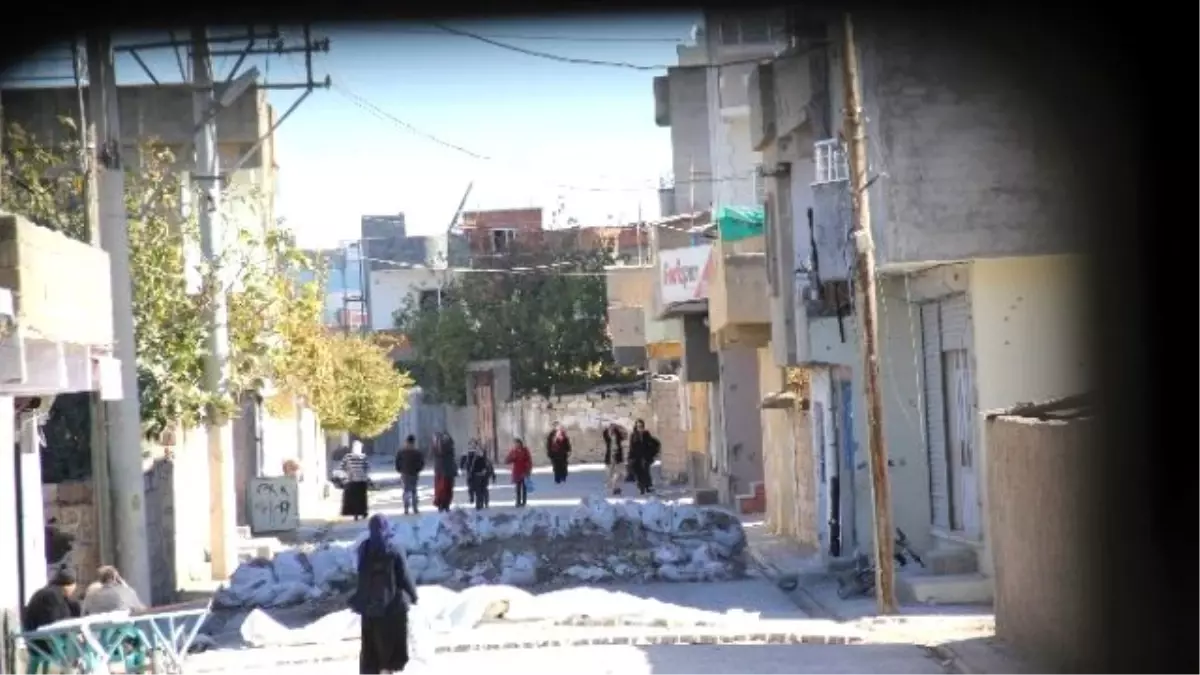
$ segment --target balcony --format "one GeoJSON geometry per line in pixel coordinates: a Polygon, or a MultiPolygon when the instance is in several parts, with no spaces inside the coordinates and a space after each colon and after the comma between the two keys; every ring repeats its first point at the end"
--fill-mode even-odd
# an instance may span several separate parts
{"type": "Polygon", "coordinates": [[[720,348],[736,345],[762,347],[769,343],[771,333],[765,236],[760,235],[743,238],[733,242],[723,241],[714,246],[714,272],[709,294],[709,325],[714,345],[720,348]]]}
{"type": "MultiPolygon", "coordinates": [[[[48,395],[100,389],[101,375],[107,384],[110,380],[115,361],[108,357],[113,341],[110,268],[108,255],[103,251],[36,225],[21,217],[0,212],[0,287],[11,292],[12,306],[1,309],[0,314],[11,318],[9,336],[0,343],[0,394],[16,396],[48,395]]],[[[109,390],[108,395],[119,398],[119,393],[109,390]]]]}
{"type": "Polygon", "coordinates": [[[747,79],[747,99],[750,112],[752,145],[756,150],[762,151],[779,139],[786,137],[809,123],[809,111],[813,96],[813,91],[809,57],[804,55],[784,55],[768,64],[758,65],[747,79]]]}

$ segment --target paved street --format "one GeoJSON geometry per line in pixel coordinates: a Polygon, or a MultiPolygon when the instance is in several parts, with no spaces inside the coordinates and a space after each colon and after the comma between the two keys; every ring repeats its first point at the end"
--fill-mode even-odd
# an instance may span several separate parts
{"type": "MultiPolygon", "coordinates": [[[[558,675],[566,671],[576,675],[725,674],[775,675],[807,673],[943,673],[941,665],[923,650],[911,645],[863,644],[857,645],[618,646],[595,646],[473,652],[437,655],[429,661],[411,663],[405,673],[485,672],[496,675],[558,675]]],[[[254,673],[270,671],[280,673],[346,673],[353,667],[353,658],[332,661],[255,667],[233,663],[220,669],[227,673],[254,673]]]]}

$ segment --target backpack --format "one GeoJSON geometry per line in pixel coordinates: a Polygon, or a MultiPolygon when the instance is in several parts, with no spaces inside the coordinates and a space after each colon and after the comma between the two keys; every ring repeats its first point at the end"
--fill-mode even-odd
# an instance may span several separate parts
{"type": "Polygon", "coordinates": [[[361,617],[378,618],[384,616],[391,610],[399,592],[399,580],[396,575],[396,562],[390,552],[378,550],[369,543],[364,543],[360,556],[359,572],[353,608],[361,617]]]}

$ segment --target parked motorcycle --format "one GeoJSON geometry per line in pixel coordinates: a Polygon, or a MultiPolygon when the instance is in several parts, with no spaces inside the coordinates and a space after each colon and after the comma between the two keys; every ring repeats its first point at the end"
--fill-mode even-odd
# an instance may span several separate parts
{"type": "MultiPolygon", "coordinates": [[[[869,596],[874,594],[876,578],[876,569],[874,564],[865,553],[859,553],[855,558],[855,564],[853,569],[838,579],[838,597],[842,600],[857,596],[869,596]]],[[[925,564],[921,558],[911,547],[904,532],[897,527],[894,543],[894,558],[900,567],[906,567],[910,560],[924,569],[925,564]]]]}

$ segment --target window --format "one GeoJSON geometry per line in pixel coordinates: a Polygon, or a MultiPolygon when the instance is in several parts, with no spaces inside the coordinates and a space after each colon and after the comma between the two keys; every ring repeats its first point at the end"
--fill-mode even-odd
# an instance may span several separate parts
{"type": "Polygon", "coordinates": [[[847,181],[849,177],[849,171],[844,144],[838,139],[829,139],[814,143],[815,180],[813,184],[824,184],[843,181],[847,181]]]}
{"type": "Polygon", "coordinates": [[[418,305],[421,311],[432,311],[440,308],[440,294],[438,289],[431,289],[429,290],[420,290],[418,297],[418,305]]]}
{"type": "Polygon", "coordinates": [[[499,253],[507,251],[515,237],[516,233],[514,229],[504,228],[495,228],[490,231],[493,252],[499,253]]]}

